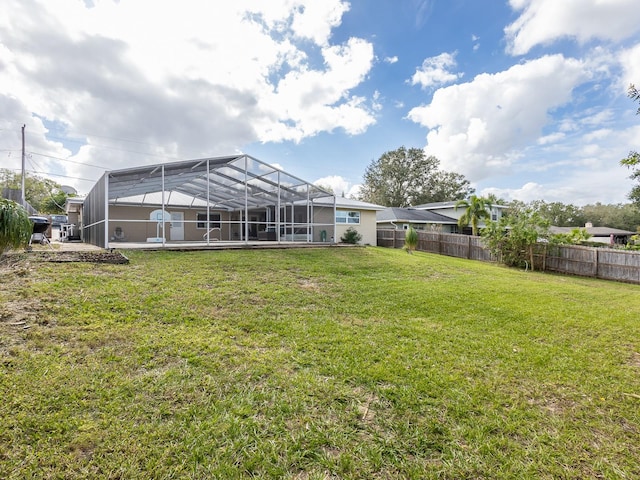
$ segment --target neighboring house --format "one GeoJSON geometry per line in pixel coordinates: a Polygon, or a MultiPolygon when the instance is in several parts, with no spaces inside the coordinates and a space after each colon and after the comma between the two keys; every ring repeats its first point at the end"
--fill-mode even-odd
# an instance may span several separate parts
{"type": "MultiPolygon", "coordinates": [[[[336,240],[339,241],[349,227],[354,228],[362,237],[360,243],[367,245],[376,245],[377,242],[376,215],[386,207],[349,198],[335,196],[336,210],[336,240]]],[[[317,204],[325,206],[325,211],[329,211],[330,207],[329,200],[326,198],[317,200],[317,204]]]]}
{"type": "Polygon", "coordinates": [[[62,226],[61,237],[65,240],[80,240],[82,230],[84,198],[80,197],[67,197],[65,204],[65,212],[67,216],[67,225],[62,226]]]}
{"type": "Polygon", "coordinates": [[[584,230],[591,236],[587,241],[605,244],[619,244],[626,245],[629,241],[631,236],[635,235],[638,233],[607,227],[594,227],[592,223],[588,223],[583,227],[563,227],[551,226],[549,230],[551,234],[566,234],[577,228],[584,230]]]}
{"type": "MultiPolygon", "coordinates": [[[[455,219],[456,227],[452,233],[465,233],[471,234],[471,227],[464,228],[462,232],[457,228],[458,219],[466,212],[464,207],[455,208],[457,201],[448,201],[444,202],[429,203],[415,206],[414,209],[428,211],[446,216],[455,219]]],[[[508,207],[500,205],[492,205],[490,213],[490,219],[493,221],[499,221],[503,214],[503,211],[508,207]]],[[[478,224],[479,229],[485,227],[486,223],[483,218],[478,224]]]]}
{"type": "Polygon", "coordinates": [[[457,232],[457,219],[452,218],[429,210],[419,210],[412,208],[389,207],[377,212],[377,229],[401,229],[406,230],[411,225],[417,230],[435,230],[444,233],[453,233],[457,232]]]}
{"type": "Polygon", "coordinates": [[[232,156],[200,159],[138,167],[106,172],[84,199],[70,198],[66,208],[70,223],[78,226],[83,241],[106,248],[117,246],[117,242],[168,244],[189,243],[269,241],[278,242],[338,242],[348,226],[354,226],[363,236],[362,243],[376,244],[375,211],[384,207],[340,198],[312,184],[250,156],[243,154],[232,156]]]}

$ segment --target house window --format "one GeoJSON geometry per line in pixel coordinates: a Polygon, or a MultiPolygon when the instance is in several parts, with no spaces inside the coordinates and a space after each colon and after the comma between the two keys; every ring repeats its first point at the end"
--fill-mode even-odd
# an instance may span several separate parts
{"type": "MultiPolygon", "coordinates": [[[[221,217],[220,213],[209,213],[209,224],[208,229],[217,228],[221,228],[221,217]]],[[[206,229],[207,219],[207,213],[197,213],[196,216],[197,223],[196,226],[199,229],[206,229]]]]}
{"type": "Polygon", "coordinates": [[[360,224],[360,211],[336,211],[336,223],[349,224],[360,224]]]}

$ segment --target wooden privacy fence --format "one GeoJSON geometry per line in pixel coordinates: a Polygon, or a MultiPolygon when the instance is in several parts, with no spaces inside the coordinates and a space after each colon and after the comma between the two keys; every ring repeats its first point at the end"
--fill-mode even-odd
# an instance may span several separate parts
{"type": "MultiPolygon", "coordinates": [[[[576,246],[566,246],[548,247],[543,244],[538,244],[534,255],[535,269],[540,270],[640,284],[640,251],[632,251],[603,248],[576,246]]],[[[416,250],[468,259],[492,262],[497,260],[485,247],[481,238],[467,235],[432,232],[418,231],[418,243],[416,250]]],[[[377,230],[377,245],[392,248],[404,248],[405,230],[377,230]]]]}
{"type": "MultiPolygon", "coordinates": [[[[417,231],[418,235],[418,243],[416,250],[462,258],[485,261],[495,261],[495,257],[485,248],[480,237],[476,237],[468,235],[433,232],[417,231]]],[[[405,230],[390,230],[377,230],[377,245],[386,247],[397,248],[403,248],[405,240],[405,230]]]]}
{"type": "Polygon", "coordinates": [[[577,246],[550,247],[545,258],[546,270],[583,276],[592,277],[640,284],[640,251],[631,251],[606,248],[600,248],[577,246]]]}

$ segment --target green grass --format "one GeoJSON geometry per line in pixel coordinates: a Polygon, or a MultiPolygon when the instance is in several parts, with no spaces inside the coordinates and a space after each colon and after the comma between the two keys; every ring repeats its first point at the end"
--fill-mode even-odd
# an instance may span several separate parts
{"type": "Polygon", "coordinates": [[[500,266],[433,255],[376,248],[185,252],[126,252],[130,265],[30,263],[14,265],[0,280],[0,479],[52,478],[199,478],[289,478],[293,479],[482,478],[640,478],[640,286],[506,269],[500,266]]]}

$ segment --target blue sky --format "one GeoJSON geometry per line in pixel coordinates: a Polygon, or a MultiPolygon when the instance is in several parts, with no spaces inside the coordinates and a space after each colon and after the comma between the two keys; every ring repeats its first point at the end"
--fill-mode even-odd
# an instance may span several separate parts
{"type": "Polygon", "coordinates": [[[337,0],[249,0],[232,2],[140,0],[5,0],[0,22],[0,168],[20,169],[20,127],[26,125],[27,170],[87,192],[104,171],[132,166],[245,152],[307,180],[332,186],[336,192],[356,195],[366,167],[387,151],[403,146],[421,148],[440,159],[442,169],[464,174],[480,194],[494,193],[506,199],[558,201],[575,204],[624,202],[632,184],[619,160],[640,146],[640,118],[626,92],[629,83],[640,84],[640,13],[635,0],[441,0],[355,0],[348,2],[337,0]]]}

